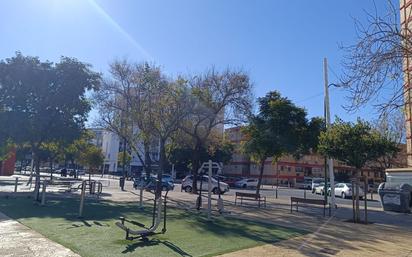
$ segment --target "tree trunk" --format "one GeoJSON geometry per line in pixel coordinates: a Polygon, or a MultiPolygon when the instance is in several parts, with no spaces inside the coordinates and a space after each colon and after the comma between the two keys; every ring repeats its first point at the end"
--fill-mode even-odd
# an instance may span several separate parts
{"type": "Polygon", "coordinates": [[[259,194],[260,192],[261,183],[262,183],[264,169],[265,159],[262,159],[260,162],[260,170],[258,182],[256,189],[256,194],[259,194]]]}
{"type": "Polygon", "coordinates": [[[192,172],[193,176],[192,185],[192,193],[196,194],[197,192],[197,183],[198,171],[200,167],[200,150],[201,148],[199,143],[197,143],[193,153],[192,164],[193,169],[192,172]]]}
{"type": "Polygon", "coordinates": [[[358,223],[360,222],[360,212],[359,203],[360,205],[359,198],[359,187],[360,181],[359,177],[360,171],[358,168],[356,171],[355,186],[354,190],[355,194],[355,222],[358,223]]]}
{"type": "Polygon", "coordinates": [[[53,180],[53,160],[54,159],[50,158],[50,180],[53,180]]]}
{"type": "Polygon", "coordinates": [[[34,156],[35,170],[35,181],[34,196],[34,200],[36,201],[40,201],[40,166],[40,161],[37,154],[35,152],[34,156]]]}
{"type": "Polygon", "coordinates": [[[149,179],[151,174],[152,170],[151,166],[152,164],[150,156],[150,145],[148,141],[146,139],[144,142],[144,151],[145,157],[144,155],[145,162],[144,166],[146,170],[145,169],[147,179],[149,179]]]}
{"type": "Polygon", "coordinates": [[[89,168],[89,191],[91,195],[93,191],[92,189],[91,178],[92,168],[89,168]]]}
{"type": "Polygon", "coordinates": [[[126,138],[124,138],[123,141],[123,149],[122,164],[122,168],[123,178],[126,179],[127,175],[126,168],[125,170],[126,166],[126,155],[127,147],[126,149],[127,143],[126,138]]]}
{"type": "Polygon", "coordinates": [[[166,165],[165,140],[161,139],[160,141],[159,160],[159,168],[157,176],[157,180],[156,195],[156,199],[160,198],[161,197],[162,187],[162,176],[164,171],[166,167],[166,165]]]}

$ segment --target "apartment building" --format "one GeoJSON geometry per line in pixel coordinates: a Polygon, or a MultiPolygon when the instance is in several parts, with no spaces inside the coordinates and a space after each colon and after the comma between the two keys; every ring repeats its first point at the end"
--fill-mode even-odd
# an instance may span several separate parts
{"type": "MultiPolygon", "coordinates": [[[[105,173],[111,173],[122,172],[122,165],[119,165],[119,153],[123,152],[124,148],[124,142],[114,133],[110,131],[104,129],[96,128],[89,129],[94,133],[94,137],[92,141],[97,147],[101,148],[105,158],[103,167],[105,173]]],[[[126,145],[127,151],[131,156],[131,161],[127,168],[127,172],[138,172],[143,170],[143,164],[138,156],[138,153],[134,149],[139,149],[139,155],[144,157],[143,144],[139,143],[135,147],[131,147],[126,145]]],[[[151,158],[154,162],[158,161],[159,156],[157,144],[153,144],[151,147],[152,151],[150,154],[151,158]]]]}

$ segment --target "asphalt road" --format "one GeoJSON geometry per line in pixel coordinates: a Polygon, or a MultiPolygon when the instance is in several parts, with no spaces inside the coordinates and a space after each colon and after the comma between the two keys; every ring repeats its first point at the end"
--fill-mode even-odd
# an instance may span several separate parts
{"type": "MultiPolygon", "coordinates": [[[[278,197],[281,198],[300,197],[304,198],[305,190],[302,189],[286,188],[281,187],[278,191],[278,197]]],[[[373,198],[375,200],[370,200],[370,194],[368,194],[368,206],[380,208],[381,204],[379,200],[378,194],[374,193],[373,198]]],[[[262,195],[274,197],[275,195],[275,189],[270,186],[265,186],[260,191],[262,195]]],[[[230,191],[226,194],[231,195],[235,195],[235,192],[247,192],[254,193],[256,189],[244,189],[230,188],[230,191]]],[[[345,199],[339,197],[335,197],[337,205],[342,204],[349,205],[353,204],[351,198],[345,199]]],[[[324,196],[319,194],[312,194],[310,190],[306,190],[306,198],[324,199],[324,196]]]]}
{"type": "MultiPolygon", "coordinates": [[[[305,190],[292,188],[282,187],[278,189],[278,198],[288,199],[291,197],[300,197],[304,198],[305,190]]],[[[381,208],[381,204],[377,193],[373,193],[373,200],[370,199],[370,194],[368,194],[368,206],[371,207],[381,208]]],[[[275,197],[276,193],[275,192],[275,188],[271,186],[267,186],[265,185],[260,191],[261,194],[268,197],[275,197]]],[[[237,192],[241,192],[254,193],[257,191],[254,189],[244,189],[231,187],[229,192],[225,193],[225,195],[229,195],[234,196],[237,192]]],[[[340,204],[345,205],[352,205],[352,201],[351,198],[343,199],[339,197],[336,197],[336,203],[339,207],[340,204]]],[[[306,198],[319,199],[324,199],[324,196],[319,194],[312,194],[311,190],[306,190],[306,198]]],[[[175,187],[174,191],[180,191],[181,184],[175,183],[175,187]]],[[[362,202],[363,204],[363,199],[362,202]]]]}
{"type": "MultiPolygon", "coordinates": [[[[291,197],[304,197],[305,190],[301,189],[298,189],[282,187],[278,189],[278,197],[282,199],[288,199],[291,197]]],[[[263,195],[270,197],[275,197],[275,188],[271,186],[264,185],[260,192],[263,195]]],[[[372,207],[381,208],[381,205],[379,197],[377,193],[374,193],[373,198],[375,200],[370,200],[370,194],[368,194],[368,206],[372,207]]],[[[245,192],[254,193],[256,189],[243,189],[231,187],[229,192],[225,194],[234,196],[236,192],[245,192]]],[[[337,205],[341,204],[346,205],[351,205],[353,200],[349,199],[343,199],[339,197],[336,197],[336,201],[337,205]]],[[[312,194],[310,190],[306,190],[306,198],[322,199],[325,197],[321,195],[312,194]]],[[[174,191],[180,191],[181,185],[180,183],[175,183],[175,187],[174,191]]],[[[114,182],[118,182],[118,179],[111,179],[108,178],[104,179],[107,182],[111,181],[114,182]]],[[[10,186],[10,191],[14,188],[14,184],[10,186]]],[[[100,176],[96,177],[93,177],[93,179],[100,179],[100,176]]],[[[127,181],[127,184],[132,183],[131,181],[127,181]]],[[[59,177],[58,175],[55,177],[59,177]]]]}

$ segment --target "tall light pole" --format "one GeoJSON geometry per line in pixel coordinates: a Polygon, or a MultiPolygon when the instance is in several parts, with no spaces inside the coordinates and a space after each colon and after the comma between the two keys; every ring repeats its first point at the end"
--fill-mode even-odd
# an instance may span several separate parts
{"type": "MultiPolygon", "coordinates": [[[[324,103],[324,110],[326,126],[326,129],[329,129],[331,125],[330,114],[329,92],[329,86],[334,85],[332,84],[330,85],[328,81],[328,67],[327,58],[324,58],[324,87],[325,92],[324,103]]],[[[329,175],[331,191],[331,197],[330,202],[332,209],[332,211],[335,207],[335,186],[334,175],[333,160],[329,157],[327,160],[329,175]]],[[[327,181],[325,178],[325,189],[326,187],[327,181]]],[[[325,191],[325,195],[327,195],[327,188],[325,191]]]]}

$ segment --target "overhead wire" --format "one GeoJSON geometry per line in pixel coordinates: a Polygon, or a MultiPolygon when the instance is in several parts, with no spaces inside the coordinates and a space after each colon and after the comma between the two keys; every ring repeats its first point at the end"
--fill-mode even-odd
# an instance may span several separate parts
{"type": "MultiPolygon", "coordinates": [[[[308,101],[319,97],[324,95],[324,91],[322,91],[318,93],[310,96],[306,98],[304,98],[300,100],[296,101],[296,103],[300,103],[308,101]]],[[[335,71],[332,68],[328,63],[328,68],[334,76],[337,81],[339,80],[339,78],[335,71]]],[[[338,87],[333,87],[328,90],[331,91],[332,91],[336,89],[338,87]]]]}

